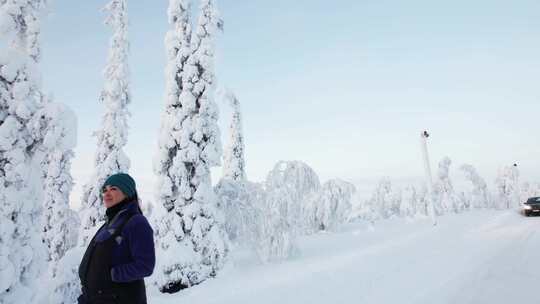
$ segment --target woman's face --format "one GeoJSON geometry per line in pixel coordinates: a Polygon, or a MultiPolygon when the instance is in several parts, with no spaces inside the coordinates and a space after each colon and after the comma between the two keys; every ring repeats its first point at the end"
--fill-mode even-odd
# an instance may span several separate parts
{"type": "Polygon", "coordinates": [[[103,188],[103,201],[105,205],[106,208],[109,208],[119,203],[125,199],[126,197],[124,193],[118,188],[115,186],[110,186],[108,185],[103,188]]]}

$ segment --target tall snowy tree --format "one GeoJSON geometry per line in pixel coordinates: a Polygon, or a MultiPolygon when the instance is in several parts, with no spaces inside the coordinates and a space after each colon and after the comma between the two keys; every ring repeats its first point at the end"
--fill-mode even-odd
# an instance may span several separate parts
{"type": "Polygon", "coordinates": [[[103,220],[105,209],[101,202],[101,186],[109,175],[120,172],[127,172],[130,166],[130,162],[123,149],[127,142],[128,132],[127,119],[129,115],[127,107],[130,101],[128,54],[129,48],[127,33],[128,20],[126,0],[112,0],[103,8],[107,15],[105,24],[111,27],[113,32],[110,42],[107,64],[104,71],[105,83],[99,99],[105,107],[105,112],[103,116],[100,128],[95,134],[97,138],[97,147],[94,160],[95,170],[89,182],[85,185],[82,200],[82,207],[80,211],[82,222],[81,245],[85,245],[93,233],[93,229],[99,221],[103,220]]]}
{"type": "Polygon", "coordinates": [[[490,206],[489,197],[489,193],[487,189],[487,185],[483,178],[479,175],[477,171],[473,166],[468,164],[463,164],[460,168],[464,173],[467,180],[471,182],[472,186],[473,186],[467,198],[470,202],[469,205],[473,208],[486,208],[490,206]]]}
{"type": "Polygon", "coordinates": [[[13,0],[0,2],[0,38],[4,43],[0,44],[0,228],[0,304],[21,303],[32,303],[37,289],[37,278],[46,266],[46,251],[41,239],[41,185],[40,166],[41,158],[39,150],[43,141],[40,132],[34,133],[31,125],[46,101],[41,92],[40,74],[37,65],[40,58],[40,48],[39,43],[41,15],[47,1],[39,0],[13,0]]]}
{"type": "Polygon", "coordinates": [[[244,150],[245,152],[241,117],[240,104],[237,98],[230,90],[226,95],[226,97],[233,109],[232,118],[229,130],[229,141],[225,149],[223,169],[223,178],[230,179],[236,181],[246,180],[245,169],[244,150]]]}
{"type": "Polygon", "coordinates": [[[79,227],[79,220],[77,215],[69,206],[69,197],[73,184],[70,172],[71,161],[76,143],[76,133],[77,127],[75,114],[67,107],[60,104],[49,102],[40,110],[31,124],[34,134],[38,134],[43,140],[40,150],[45,155],[42,159],[43,181],[44,192],[43,199],[44,210],[43,219],[43,241],[47,247],[48,251],[47,259],[53,276],[55,275],[56,265],[68,249],[76,245],[77,233],[76,227],[79,227]]]}
{"type": "Polygon", "coordinates": [[[220,222],[221,217],[216,206],[217,200],[211,184],[210,167],[220,165],[221,149],[220,134],[217,124],[218,110],[214,100],[214,42],[216,30],[221,28],[222,24],[213,0],[203,0],[196,30],[192,33],[190,22],[190,2],[183,0],[170,0],[168,10],[169,22],[172,27],[166,35],[167,62],[166,75],[167,87],[165,112],[162,117],[161,132],[155,168],[158,177],[157,192],[157,200],[163,208],[156,210],[158,220],[156,229],[157,251],[161,257],[156,268],[155,274],[156,283],[162,292],[173,293],[185,288],[198,284],[210,277],[214,277],[222,266],[228,250],[227,238],[220,222]]]}

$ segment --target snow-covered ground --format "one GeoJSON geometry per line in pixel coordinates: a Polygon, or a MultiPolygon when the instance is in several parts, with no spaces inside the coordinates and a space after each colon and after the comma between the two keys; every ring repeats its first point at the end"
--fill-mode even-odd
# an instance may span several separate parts
{"type": "Polygon", "coordinates": [[[402,219],[394,219],[377,222],[375,228],[363,223],[348,224],[340,232],[319,234],[303,238],[300,243],[301,254],[295,258],[278,264],[259,265],[249,254],[236,254],[218,277],[174,295],[162,295],[149,288],[149,302],[155,304],[184,303],[200,304],[221,303],[248,304],[323,303],[415,303],[487,303],[494,304],[521,303],[539,303],[536,293],[540,280],[540,265],[537,261],[540,254],[540,217],[524,217],[514,210],[503,211],[483,210],[439,217],[437,226],[433,226],[430,220],[409,221],[402,219]]]}

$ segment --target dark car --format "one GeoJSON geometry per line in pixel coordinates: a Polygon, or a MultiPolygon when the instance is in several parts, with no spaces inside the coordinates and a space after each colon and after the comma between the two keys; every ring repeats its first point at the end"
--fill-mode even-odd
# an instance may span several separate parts
{"type": "Polygon", "coordinates": [[[531,197],[524,203],[523,204],[523,212],[525,216],[528,216],[532,214],[533,213],[539,213],[540,215],[540,197],[531,197]]]}

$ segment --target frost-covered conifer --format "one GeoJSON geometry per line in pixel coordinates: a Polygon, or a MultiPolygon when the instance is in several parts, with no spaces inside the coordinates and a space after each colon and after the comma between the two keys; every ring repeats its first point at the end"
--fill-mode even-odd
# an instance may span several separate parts
{"type": "Polygon", "coordinates": [[[439,163],[438,172],[438,176],[437,180],[434,184],[434,202],[435,212],[440,215],[445,213],[449,211],[456,212],[462,211],[464,208],[464,202],[462,202],[456,194],[449,176],[449,170],[451,163],[451,159],[448,157],[444,157],[439,163]]]}
{"type": "Polygon", "coordinates": [[[317,174],[308,166],[300,161],[279,161],[267,176],[264,189],[255,185],[251,186],[249,190],[249,196],[255,211],[256,222],[254,226],[256,250],[260,259],[264,262],[281,260],[293,256],[298,250],[296,241],[299,234],[311,232],[315,226],[315,217],[314,200],[321,187],[317,174]]]}
{"type": "Polygon", "coordinates": [[[265,198],[261,207],[264,218],[260,221],[257,232],[257,253],[262,262],[269,262],[282,260],[293,256],[298,252],[297,237],[297,233],[293,226],[294,222],[290,220],[292,216],[289,212],[295,212],[289,208],[294,203],[290,194],[286,188],[275,188],[266,193],[265,198]]]}
{"type": "Polygon", "coordinates": [[[54,276],[56,269],[56,264],[69,248],[75,246],[77,237],[77,230],[79,226],[79,220],[77,214],[69,208],[69,197],[73,184],[70,172],[71,160],[74,154],[73,150],[76,144],[76,131],[77,127],[75,114],[67,107],[61,104],[49,102],[38,112],[31,124],[34,134],[38,134],[43,140],[40,149],[44,156],[41,161],[41,165],[43,172],[43,205],[44,209],[43,220],[43,240],[48,250],[47,260],[54,276]]]}
{"type": "Polygon", "coordinates": [[[216,187],[216,191],[220,207],[223,211],[225,219],[225,228],[230,238],[237,246],[245,248],[252,248],[257,255],[259,259],[263,263],[282,260],[292,256],[297,252],[296,231],[292,226],[288,214],[293,198],[287,188],[280,187],[266,191],[262,185],[245,181],[235,181],[222,179],[216,187]]]}
{"type": "Polygon", "coordinates": [[[428,199],[429,192],[428,194],[428,188],[426,184],[422,184],[420,188],[416,193],[417,203],[416,213],[419,215],[423,215],[427,216],[430,215],[429,206],[433,200],[433,198],[430,202],[428,199]]]}
{"type": "Polygon", "coordinates": [[[405,187],[403,194],[402,200],[400,206],[400,215],[406,217],[415,217],[417,213],[418,201],[416,189],[414,186],[410,185],[405,187]]]}
{"type": "Polygon", "coordinates": [[[262,203],[253,201],[250,193],[251,183],[244,181],[235,181],[228,179],[222,179],[215,187],[219,207],[222,211],[224,215],[224,226],[230,240],[238,245],[250,244],[253,240],[252,234],[255,229],[256,225],[255,221],[260,218],[254,203],[262,203]]]}
{"type": "Polygon", "coordinates": [[[40,21],[45,0],[13,0],[0,2],[0,38],[4,43],[0,44],[0,260],[0,304],[31,303],[38,288],[36,279],[45,268],[46,254],[45,247],[42,242],[40,229],[42,211],[40,197],[41,192],[40,160],[39,149],[43,140],[39,132],[33,133],[30,122],[35,118],[45,102],[40,86],[40,75],[37,65],[40,58],[39,38],[40,32],[40,21]]]}
{"type": "Polygon", "coordinates": [[[48,299],[48,303],[55,303],[68,304],[77,303],[77,299],[81,291],[80,278],[79,280],[78,268],[86,248],[79,246],[75,246],[66,251],[63,257],[58,261],[55,276],[49,283],[49,289],[45,291],[46,296],[48,299]]]}
{"type": "Polygon", "coordinates": [[[232,92],[227,92],[226,98],[228,99],[233,110],[232,118],[229,130],[229,141],[224,152],[223,177],[229,179],[236,181],[245,180],[245,175],[244,144],[240,106],[238,99],[232,92]]]}
{"type": "Polygon", "coordinates": [[[468,198],[470,202],[469,205],[473,208],[485,208],[489,207],[489,194],[487,189],[487,185],[483,178],[481,177],[473,166],[468,164],[464,164],[459,168],[464,172],[466,180],[470,181],[473,187],[470,191],[468,198]]]}
{"type": "Polygon", "coordinates": [[[107,15],[105,23],[112,28],[113,33],[110,42],[107,64],[104,71],[105,83],[99,99],[104,105],[105,109],[100,128],[95,134],[97,138],[97,146],[95,154],[95,169],[89,182],[85,185],[82,200],[82,207],[80,213],[82,221],[81,245],[86,245],[92,233],[92,228],[96,226],[99,221],[103,220],[105,209],[100,199],[101,186],[109,175],[120,172],[128,172],[131,163],[122,148],[127,144],[128,130],[127,119],[129,115],[127,106],[130,102],[129,74],[128,57],[129,46],[127,34],[127,24],[128,26],[126,0],[112,0],[104,7],[107,15]]]}
{"type": "Polygon", "coordinates": [[[157,193],[157,201],[163,207],[156,211],[157,226],[156,231],[159,258],[154,277],[159,288],[163,292],[172,293],[199,283],[210,277],[214,277],[222,266],[228,250],[227,239],[220,223],[221,217],[216,207],[217,200],[211,184],[210,167],[219,165],[221,153],[220,133],[217,125],[218,111],[213,99],[214,95],[214,40],[215,32],[222,24],[213,0],[202,0],[201,11],[196,30],[192,34],[190,23],[190,2],[182,0],[170,0],[168,14],[171,27],[166,37],[167,60],[166,77],[166,105],[162,120],[157,158],[155,164],[155,169],[158,176],[157,193]]]}
{"type": "Polygon", "coordinates": [[[497,192],[495,195],[497,202],[497,206],[500,208],[511,208],[519,206],[520,203],[519,198],[519,171],[516,165],[512,166],[506,166],[500,169],[499,170],[498,175],[495,181],[497,192]]]}
{"type": "Polygon", "coordinates": [[[393,215],[397,215],[396,210],[393,210],[393,200],[392,195],[393,191],[391,181],[387,178],[382,178],[379,182],[371,198],[367,203],[375,213],[375,218],[388,218],[393,215]]]}
{"type": "Polygon", "coordinates": [[[265,184],[267,192],[271,192],[277,189],[281,189],[280,192],[285,193],[290,197],[290,204],[287,208],[288,221],[295,234],[306,234],[312,232],[316,229],[315,220],[315,208],[314,201],[321,187],[319,179],[314,170],[306,164],[300,161],[280,161],[274,167],[267,176],[265,184]]]}
{"type": "Polygon", "coordinates": [[[315,223],[318,230],[334,230],[339,225],[344,223],[352,210],[351,199],[355,191],[354,185],[339,179],[334,179],[328,181],[323,184],[319,194],[315,200],[315,223]]]}

